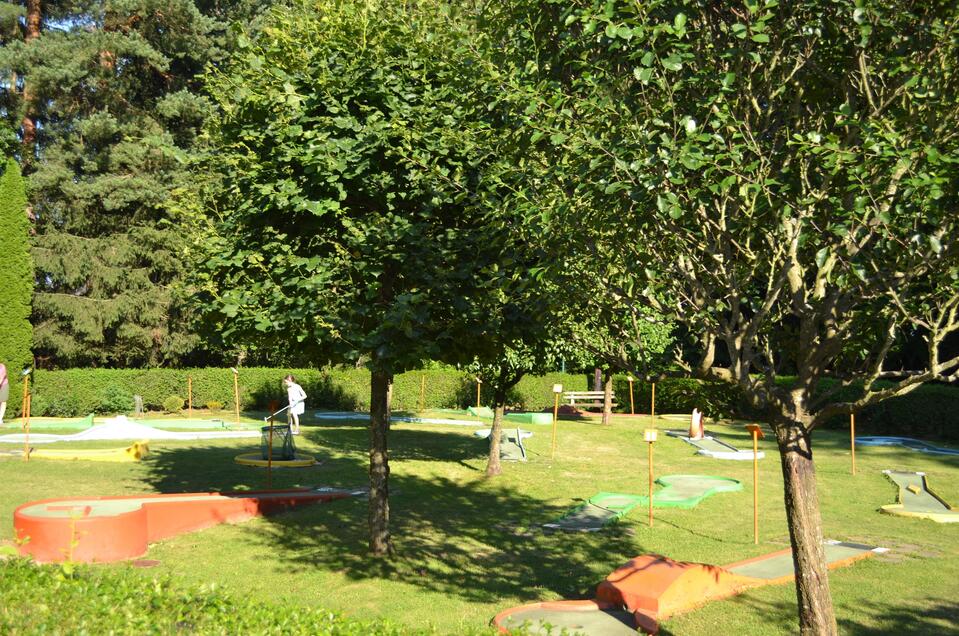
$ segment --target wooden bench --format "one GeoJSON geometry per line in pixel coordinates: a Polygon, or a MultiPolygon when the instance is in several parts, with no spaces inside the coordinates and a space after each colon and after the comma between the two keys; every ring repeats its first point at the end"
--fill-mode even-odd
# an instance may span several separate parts
{"type": "MultiPolygon", "coordinates": [[[[605,395],[604,391],[567,391],[563,393],[563,398],[570,406],[603,407],[604,403],[605,395]]],[[[614,408],[616,405],[615,396],[613,394],[611,404],[614,408]]]]}

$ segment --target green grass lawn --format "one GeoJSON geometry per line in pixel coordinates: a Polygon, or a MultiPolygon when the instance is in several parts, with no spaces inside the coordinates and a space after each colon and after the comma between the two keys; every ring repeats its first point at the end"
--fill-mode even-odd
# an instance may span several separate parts
{"type": "MultiPolygon", "coordinates": [[[[646,444],[641,439],[649,418],[618,417],[606,428],[597,421],[561,421],[556,458],[550,461],[550,426],[523,425],[536,434],[527,441],[529,463],[505,465],[502,477],[484,479],[485,447],[469,427],[396,423],[390,433],[392,530],[399,555],[390,564],[371,560],[366,555],[366,500],[355,499],[314,506],[283,515],[181,535],[151,547],[147,558],[159,560],[157,568],[133,571],[146,578],[163,573],[186,585],[216,584],[239,596],[276,604],[327,608],[362,618],[387,617],[399,623],[453,634],[482,627],[500,610],[537,599],[588,598],[605,575],[634,555],[652,552],[678,559],[723,564],[781,549],[789,544],[782,501],[782,476],[774,443],[760,442],[768,457],[760,462],[760,545],[752,544],[752,463],[696,457],[692,446],[662,435],[655,446],[656,475],[688,473],[733,477],[744,481],[742,492],[717,494],[691,510],[659,509],[653,529],[646,526],[646,508],[635,508],[622,522],[599,533],[548,534],[538,527],[599,491],[647,494],[646,444]]],[[[927,455],[895,447],[858,448],[858,475],[851,476],[848,435],[821,430],[814,441],[825,536],[886,546],[891,552],[834,572],[830,578],[842,633],[854,634],[959,632],[959,524],[946,525],[879,514],[878,506],[895,501],[896,488],[880,472],[887,468],[927,472],[932,487],[947,501],[959,507],[959,458],[927,455]]],[[[145,462],[129,464],[35,460],[28,463],[0,455],[0,539],[12,539],[12,509],[29,500],[54,497],[266,488],[266,471],[235,465],[234,455],[255,450],[258,440],[155,442],[145,462]]],[[[666,621],[664,632],[687,635],[727,633],[778,634],[795,632],[795,592],[790,585],[758,589],[666,621]]],[[[273,486],[363,486],[367,481],[367,432],[361,421],[308,423],[297,444],[323,461],[316,468],[274,471],[273,486]]],[[[709,426],[709,430],[742,449],[750,445],[748,434],[739,426],[709,426]]],[[[117,447],[124,442],[88,442],[75,447],[117,447]]],[[[678,428],[680,422],[657,420],[659,429],[678,428]]],[[[103,568],[134,569],[128,564],[114,564],[103,568]]]]}

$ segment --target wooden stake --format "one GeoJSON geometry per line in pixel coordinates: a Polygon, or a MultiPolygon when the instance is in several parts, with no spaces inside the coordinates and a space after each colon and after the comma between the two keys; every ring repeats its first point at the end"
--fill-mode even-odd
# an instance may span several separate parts
{"type": "Polygon", "coordinates": [[[649,480],[648,489],[649,506],[648,509],[648,517],[649,527],[653,527],[653,486],[654,480],[653,457],[653,442],[649,441],[648,444],[648,463],[649,469],[648,482],[649,480]]]}
{"type": "Polygon", "coordinates": [[[269,420],[268,445],[268,489],[272,489],[272,451],[273,431],[274,421],[272,415],[269,420]]]}
{"type": "Polygon", "coordinates": [[[476,408],[479,409],[481,401],[481,380],[478,378],[476,378],[477,397],[476,400],[476,408]]]}
{"type": "Polygon", "coordinates": [[[629,384],[630,408],[630,414],[635,415],[634,401],[633,386],[633,378],[629,376],[628,380],[629,384]]]}
{"type": "Polygon", "coordinates": [[[554,407],[552,431],[551,446],[551,451],[550,458],[553,459],[555,455],[558,412],[558,404],[560,395],[558,392],[554,392],[554,407]]]}
{"type": "Polygon", "coordinates": [[[655,428],[655,402],[656,388],[656,384],[654,381],[652,384],[651,407],[651,425],[655,428]]]}
{"type": "Polygon", "coordinates": [[[239,393],[238,386],[238,373],[234,371],[234,387],[235,409],[235,421],[238,425],[240,421],[239,393]]]}
{"type": "Polygon", "coordinates": [[[192,411],[192,376],[188,376],[188,418],[192,419],[193,416],[192,411]]]}
{"type": "Polygon", "coordinates": [[[754,518],[754,544],[758,544],[758,485],[758,431],[754,430],[752,433],[754,457],[753,475],[754,479],[753,488],[754,518]]]}
{"type": "Polygon", "coordinates": [[[425,394],[426,376],[424,373],[421,377],[420,397],[419,402],[419,410],[424,412],[425,408],[425,394]]]}
{"type": "Polygon", "coordinates": [[[758,462],[758,439],[765,438],[760,426],[756,424],[747,424],[746,428],[752,435],[754,456],[753,457],[753,493],[754,513],[753,517],[754,535],[754,544],[758,544],[758,462]]]}
{"type": "Polygon", "coordinates": [[[852,465],[851,469],[852,471],[852,475],[856,475],[856,467],[855,444],[855,414],[850,412],[850,435],[851,453],[852,465]]]}
{"type": "Polygon", "coordinates": [[[24,450],[24,461],[29,461],[30,450],[29,443],[29,425],[30,405],[29,382],[29,375],[24,375],[24,390],[22,404],[22,422],[25,433],[24,450]]]}

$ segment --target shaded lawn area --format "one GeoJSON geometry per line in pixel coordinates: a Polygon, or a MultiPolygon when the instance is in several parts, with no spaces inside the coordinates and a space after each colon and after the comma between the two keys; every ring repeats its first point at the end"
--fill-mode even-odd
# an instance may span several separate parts
{"type": "MultiPolygon", "coordinates": [[[[549,426],[523,425],[535,434],[527,443],[530,462],[506,465],[502,478],[485,480],[485,443],[468,427],[395,423],[391,432],[391,510],[398,557],[390,563],[366,557],[366,501],[358,499],[323,504],[282,515],[175,537],[152,547],[147,557],[161,561],[153,570],[136,570],[146,578],[162,572],[186,583],[217,583],[240,595],[270,603],[332,608],[363,618],[385,616],[405,624],[450,633],[484,626],[495,613],[514,604],[547,599],[589,597],[605,575],[633,556],[652,551],[679,559],[725,564],[788,546],[778,454],[772,442],[760,442],[768,457],[760,462],[761,544],[752,542],[752,463],[701,458],[690,445],[662,435],[655,446],[656,475],[691,473],[732,477],[744,481],[744,491],[714,495],[692,510],[661,509],[653,529],[646,527],[646,508],[635,508],[622,522],[598,533],[544,533],[538,527],[599,491],[646,494],[646,446],[641,436],[650,419],[622,417],[606,428],[594,420],[561,421],[556,459],[549,460],[549,426]]],[[[959,505],[959,458],[928,455],[896,447],[858,448],[856,477],[849,475],[848,435],[822,430],[814,441],[826,537],[884,545],[893,552],[832,573],[831,580],[842,632],[868,635],[897,631],[909,634],[958,631],[956,593],[959,576],[959,527],[878,514],[879,506],[895,500],[896,488],[880,472],[886,468],[927,471],[932,488],[953,505],[959,505]]],[[[0,539],[12,538],[12,509],[26,501],[49,497],[266,488],[266,471],[235,465],[233,456],[256,449],[257,440],[152,443],[153,454],[140,464],[0,460],[0,539]]],[[[305,427],[297,445],[324,461],[319,467],[274,471],[273,486],[363,486],[367,479],[367,432],[362,422],[330,421],[305,427]]],[[[777,634],[795,632],[795,596],[792,585],[759,589],[667,621],[665,631],[678,634],[752,633],[777,634]]],[[[739,426],[713,426],[709,429],[739,448],[750,448],[749,434],[739,426]]],[[[76,447],[113,447],[124,442],[90,442],[76,447]]],[[[682,427],[682,422],[657,420],[659,429],[682,427]]]]}

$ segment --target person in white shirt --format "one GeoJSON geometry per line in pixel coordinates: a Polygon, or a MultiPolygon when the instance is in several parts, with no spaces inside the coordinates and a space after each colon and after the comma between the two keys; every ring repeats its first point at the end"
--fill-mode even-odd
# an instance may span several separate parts
{"type": "Polygon", "coordinates": [[[292,422],[291,431],[293,434],[298,435],[300,431],[299,424],[299,416],[305,412],[305,400],[307,395],[300,385],[296,383],[294,375],[288,375],[283,379],[288,391],[289,407],[292,422]]]}

